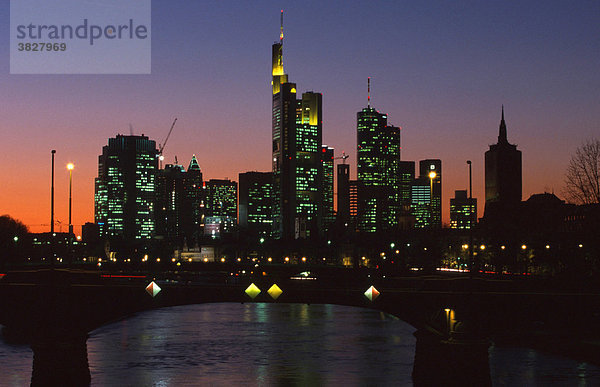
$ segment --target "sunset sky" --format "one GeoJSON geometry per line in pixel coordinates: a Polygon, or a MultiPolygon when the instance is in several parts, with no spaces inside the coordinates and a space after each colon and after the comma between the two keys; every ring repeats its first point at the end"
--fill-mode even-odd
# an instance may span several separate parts
{"type": "Polygon", "coordinates": [[[98,156],[109,137],[134,131],[162,143],[175,116],[179,119],[164,152],[167,162],[173,163],[175,155],[185,167],[195,153],[206,178],[229,178],[237,181],[238,173],[251,170],[268,171],[271,166],[271,44],[279,38],[279,9],[285,9],[284,68],[300,91],[315,91],[323,93],[323,142],[348,155],[353,177],[356,173],[356,112],[367,105],[366,84],[370,75],[372,107],[388,114],[389,123],[402,127],[402,160],[442,159],[444,222],[448,222],[449,202],[455,190],[468,188],[467,159],[473,160],[473,185],[481,216],[484,202],[484,153],[497,139],[501,107],[504,103],[509,140],[523,152],[523,198],[546,191],[562,196],[563,176],[571,154],[584,140],[600,135],[600,1],[588,1],[301,1],[217,1],[153,0],[152,5],[152,75],[9,75],[9,1],[3,1],[0,6],[0,127],[2,142],[0,177],[0,212],[21,220],[35,232],[48,231],[50,218],[50,150],[56,149],[56,218],[63,223],[62,231],[67,231],[68,180],[67,162],[74,162],[73,218],[77,234],[81,224],[93,220],[93,198],[98,156]]]}

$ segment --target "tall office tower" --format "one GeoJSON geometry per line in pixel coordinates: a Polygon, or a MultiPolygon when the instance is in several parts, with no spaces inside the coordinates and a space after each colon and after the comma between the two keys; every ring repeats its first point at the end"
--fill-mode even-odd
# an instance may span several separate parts
{"type": "Polygon", "coordinates": [[[420,161],[419,166],[420,175],[414,182],[411,188],[411,211],[415,219],[415,227],[420,228],[441,228],[441,204],[442,198],[441,194],[442,190],[441,184],[442,172],[441,160],[437,159],[428,159],[420,161]]]}
{"type": "Polygon", "coordinates": [[[248,172],[239,174],[239,228],[253,235],[264,237],[270,237],[272,233],[272,225],[273,219],[272,215],[273,195],[272,184],[273,180],[273,176],[272,172],[248,172]]]}
{"type": "Polygon", "coordinates": [[[202,173],[195,155],[191,159],[187,172],[182,165],[168,164],[162,170],[158,170],[156,184],[156,203],[155,207],[156,235],[170,241],[180,248],[185,243],[189,246],[194,246],[198,241],[201,231],[204,213],[202,173]]]}
{"type": "Polygon", "coordinates": [[[485,176],[486,208],[491,203],[498,203],[501,205],[513,205],[520,202],[522,198],[522,156],[521,151],[517,150],[517,146],[509,143],[507,139],[507,133],[506,124],[504,118],[504,111],[502,106],[502,114],[499,128],[498,143],[489,146],[489,150],[485,154],[485,176]]]}
{"type": "Polygon", "coordinates": [[[182,222],[185,215],[184,202],[185,204],[184,180],[185,170],[183,166],[174,164],[166,164],[163,170],[157,170],[156,185],[155,220],[156,225],[154,230],[156,235],[178,244],[183,244],[183,229],[182,222]]]}
{"type": "Polygon", "coordinates": [[[323,174],[323,185],[321,191],[322,195],[323,213],[323,231],[327,231],[334,222],[335,221],[334,200],[334,148],[322,144],[321,159],[323,174]]]}
{"type": "Polygon", "coordinates": [[[207,235],[216,235],[222,233],[231,233],[234,229],[237,223],[237,182],[225,179],[212,179],[204,183],[205,211],[206,212],[204,234],[207,235]]]}
{"type": "Polygon", "coordinates": [[[107,145],[103,147],[102,153],[99,157],[98,176],[95,180],[95,221],[100,227],[101,236],[108,238],[111,242],[122,242],[129,244],[150,239],[154,233],[155,225],[154,213],[155,183],[157,164],[157,150],[155,141],[145,136],[129,136],[117,135],[116,138],[110,138],[107,145]]]}
{"type": "Polygon", "coordinates": [[[454,229],[470,229],[475,225],[477,218],[477,199],[475,198],[470,199],[467,195],[467,190],[455,190],[455,197],[450,199],[450,226],[454,229]]]}
{"type": "Polygon", "coordinates": [[[411,204],[411,188],[412,184],[415,179],[415,161],[399,161],[399,173],[400,177],[399,190],[399,197],[401,209],[401,213],[409,213],[411,204]]]}
{"type": "Polygon", "coordinates": [[[349,181],[350,173],[350,165],[343,163],[337,165],[337,218],[341,224],[345,224],[349,222],[350,218],[350,179],[349,181]]]}
{"type": "Polygon", "coordinates": [[[415,219],[411,211],[412,201],[412,186],[415,179],[415,161],[400,161],[399,164],[400,186],[399,191],[399,200],[400,208],[399,225],[401,230],[406,230],[414,228],[415,224],[415,219]]]}
{"type": "Polygon", "coordinates": [[[390,229],[398,225],[400,210],[400,177],[399,173],[400,151],[400,129],[387,124],[387,115],[379,112],[370,107],[370,101],[368,106],[361,111],[357,113],[357,169],[358,179],[362,184],[361,199],[365,207],[359,210],[360,214],[358,226],[360,231],[369,232],[376,232],[390,229]]]}
{"type": "Polygon", "coordinates": [[[183,177],[183,185],[185,193],[183,228],[187,243],[191,247],[198,243],[199,238],[202,234],[204,221],[205,200],[203,186],[203,175],[195,154],[193,155],[186,172],[183,177]]]}
{"type": "Polygon", "coordinates": [[[273,188],[275,195],[273,210],[273,235],[277,238],[289,239],[306,237],[319,232],[322,219],[322,197],[320,191],[322,184],[322,165],[320,156],[322,139],[322,97],[320,93],[309,92],[303,93],[301,99],[296,99],[296,84],[288,82],[288,78],[283,69],[283,25],[279,42],[275,43],[272,50],[273,57],[272,78],[273,90],[272,125],[272,154],[273,188]]]}

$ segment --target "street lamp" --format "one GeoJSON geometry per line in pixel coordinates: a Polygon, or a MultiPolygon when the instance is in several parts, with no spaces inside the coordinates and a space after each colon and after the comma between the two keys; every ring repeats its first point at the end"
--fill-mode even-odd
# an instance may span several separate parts
{"type": "Polygon", "coordinates": [[[475,265],[473,251],[473,231],[474,221],[473,217],[474,213],[473,209],[472,188],[472,164],[471,160],[467,160],[466,162],[468,166],[469,170],[469,201],[468,205],[469,209],[469,246],[470,270],[469,270],[471,278],[472,278],[475,269],[475,265]]]}
{"type": "Polygon", "coordinates": [[[54,232],[54,163],[56,150],[51,150],[51,156],[52,160],[51,167],[51,214],[50,231],[52,235],[54,232]]]}
{"type": "Polygon", "coordinates": [[[437,175],[435,171],[430,171],[432,172],[429,172],[428,176],[430,179],[430,199],[429,203],[430,209],[430,222],[433,222],[433,181],[436,177],[437,175]]]}
{"type": "Polygon", "coordinates": [[[51,254],[50,265],[54,267],[55,245],[54,221],[54,185],[55,163],[55,156],[56,150],[51,150],[51,209],[50,233],[51,237],[51,254]]]}
{"type": "Polygon", "coordinates": [[[72,170],[74,169],[74,165],[73,163],[69,163],[68,165],[67,163],[67,168],[69,171],[69,212],[68,216],[69,230],[69,234],[73,234],[72,215],[72,170]]]}
{"type": "Polygon", "coordinates": [[[431,171],[428,175],[428,176],[430,179],[430,186],[432,192],[433,184],[433,179],[435,179],[437,175],[435,171],[431,171]]]}

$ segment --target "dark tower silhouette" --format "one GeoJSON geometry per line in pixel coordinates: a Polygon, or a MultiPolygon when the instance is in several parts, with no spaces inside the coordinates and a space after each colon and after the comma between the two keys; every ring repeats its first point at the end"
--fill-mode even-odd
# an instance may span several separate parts
{"type": "Polygon", "coordinates": [[[322,230],[327,231],[335,220],[334,201],[334,148],[330,147],[326,145],[322,145],[321,155],[322,171],[322,186],[321,190],[322,196],[322,230]]]}
{"type": "Polygon", "coordinates": [[[490,204],[497,203],[499,207],[511,206],[521,202],[522,195],[522,156],[521,151],[517,150],[517,146],[509,143],[507,139],[507,130],[504,115],[504,110],[502,105],[502,113],[497,144],[490,145],[489,149],[485,154],[485,187],[486,211],[490,204]]]}
{"type": "Polygon", "coordinates": [[[337,218],[344,224],[349,222],[350,216],[350,184],[349,180],[350,170],[350,164],[338,164],[337,169],[337,218]]]}

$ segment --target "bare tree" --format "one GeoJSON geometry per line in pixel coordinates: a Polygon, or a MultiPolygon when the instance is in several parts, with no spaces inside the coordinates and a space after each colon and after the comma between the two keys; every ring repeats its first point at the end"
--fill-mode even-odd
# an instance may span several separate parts
{"type": "Polygon", "coordinates": [[[565,188],[564,192],[567,199],[572,202],[578,204],[587,204],[600,203],[600,139],[592,139],[587,141],[577,149],[574,155],[572,156],[565,175],[565,188]]]}

